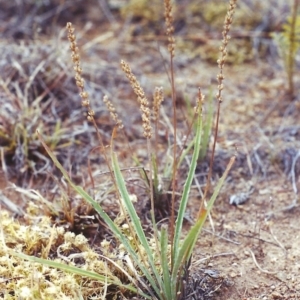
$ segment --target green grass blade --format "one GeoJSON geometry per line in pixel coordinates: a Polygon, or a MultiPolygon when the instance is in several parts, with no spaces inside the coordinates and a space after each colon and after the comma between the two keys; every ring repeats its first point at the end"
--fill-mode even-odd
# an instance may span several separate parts
{"type": "Polygon", "coordinates": [[[199,234],[204,223],[204,220],[200,219],[196,222],[196,223],[189,231],[181,246],[178,250],[178,255],[177,253],[176,259],[173,264],[173,268],[171,276],[171,281],[173,285],[171,289],[175,289],[175,284],[176,284],[178,280],[176,279],[180,277],[179,271],[188,260],[189,256],[189,254],[193,248],[193,246],[195,243],[199,234]]]}
{"type": "Polygon", "coordinates": [[[169,261],[168,256],[168,237],[167,228],[162,226],[161,231],[160,241],[161,249],[161,265],[163,272],[163,288],[165,299],[171,300],[176,298],[175,297],[176,291],[171,289],[171,284],[170,267],[168,261],[169,261]]]}
{"type": "Polygon", "coordinates": [[[235,158],[234,156],[230,161],[223,175],[220,179],[215,189],[213,194],[207,204],[207,207],[202,209],[200,216],[195,225],[191,228],[179,249],[177,257],[175,259],[172,272],[172,282],[177,278],[178,274],[177,274],[181,267],[183,262],[187,261],[190,257],[194,248],[195,244],[205,222],[207,217],[211,210],[220,191],[229,172],[234,162],[235,158]]]}
{"type": "Polygon", "coordinates": [[[208,107],[205,120],[203,127],[203,135],[202,139],[200,152],[199,154],[198,161],[200,161],[204,159],[206,155],[209,143],[211,133],[213,122],[214,103],[213,102],[213,93],[212,88],[210,88],[208,100],[208,107]]]}
{"type": "Polygon", "coordinates": [[[196,135],[194,141],[194,149],[193,153],[190,167],[184,187],[177,218],[176,221],[174,238],[173,249],[173,256],[175,261],[178,254],[178,250],[183,221],[186,208],[191,187],[192,182],[193,180],[196,167],[201,144],[202,126],[202,116],[200,112],[197,117],[197,126],[196,135]]]}
{"type": "Polygon", "coordinates": [[[192,140],[188,145],[186,148],[186,149],[183,150],[181,156],[179,157],[178,164],[178,169],[181,166],[182,162],[190,151],[194,145],[195,140],[192,140]]]}
{"type": "Polygon", "coordinates": [[[108,277],[94,272],[86,270],[73,266],[49,260],[27,255],[22,253],[18,253],[10,250],[10,254],[19,258],[33,262],[42,264],[74,274],[81,275],[79,276],[86,277],[99,281],[99,282],[113,284],[126,289],[130,291],[140,295],[146,298],[147,299],[152,299],[150,296],[137,289],[131,285],[125,285],[120,282],[121,281],[116,280],[117,278],[113,279],[107,278],[108,277]]]}
{"type": "MultiPolygon", "coordinates": [[[[156,160],[156,158],[153,154],[152,158],[153,174],[153,180],[154,196],[154,202],[156,202],[158,200],[159,196],[159,192],[158,185],[159,187],[158,170],[156,160]]],[[[149,183],[149,188],[151,188],[150,185],[149,183]]]]}
{"type": "Polygon", "coordinates": [[[117,158],[116,154],[112,151],[112,165],[117,184],[120,194],[124,203],[124,205],[133,224],[135,230],[140,242],[143,246],[147,254],[147,258],[152,270],[152,271],[156,278],[158,285],[154,283],[153,278],[150,283],[159,296],[159,289],[162,285],[162,280],[160,275],[155,265],[153,258],[153,251],[150,247],[147,239],[144,232],[139,218],[136,212],[128,193],[123,176],[120,169],[117,158]]]}

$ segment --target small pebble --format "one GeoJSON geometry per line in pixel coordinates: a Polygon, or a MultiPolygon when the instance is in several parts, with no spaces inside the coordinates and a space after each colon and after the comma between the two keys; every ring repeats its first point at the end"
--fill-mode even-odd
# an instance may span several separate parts
{"type": "Polygon", "coordinates": [[[271,295],[273,299],[282,299],[282,296],[279,292],[275,291],[274,292],[273,291],[271,295]]]}

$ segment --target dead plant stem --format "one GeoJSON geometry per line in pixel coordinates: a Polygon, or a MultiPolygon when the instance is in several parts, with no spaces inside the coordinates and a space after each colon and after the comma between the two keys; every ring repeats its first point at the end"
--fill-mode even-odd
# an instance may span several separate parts
{"type": "Polygon", "coordinates": [[[287,69],[288,67],[288,75],[289,93],[293,98],[294,92],[294,84],[293,80],[295,65],[295,57],[296,45],[295,47],[296,41],[296,22],[298,10],[299,2],[299,0],[294,0],[294,4],[292,10],[291,29],[289,39],[290,39],[289,43],[290,45],[289,46],[288,63],[287,69]]]}

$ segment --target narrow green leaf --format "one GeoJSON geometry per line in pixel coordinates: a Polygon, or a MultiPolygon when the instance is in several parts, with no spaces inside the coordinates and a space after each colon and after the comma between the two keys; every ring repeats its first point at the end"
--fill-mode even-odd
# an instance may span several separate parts
{"type": "Polygon", "coordinates": [[[154,278],[147,278],[155,291],[159,296],[159,291],[162,284],[162,280],[160,275],[155,265],[153,258],[153,252],[150,247],[147,239],[144,232],[139,218],[136,212],[128,193],[123,176],[120,169],[116,155],[113,151],[112,154],[112,164],[114,173],[119,191],[130,218],[133,224],[135,230],[140,242],[143,246],[147,254],[147,258],[152,270],[158,284],[154,283],[154,278]]]}
{"type": "Polygon", "coordinates": [[[171,278],[171,281],[174,283],[179,275],[178,272],[189,258],[189,254],[193,248],[199,234],[201,230],[205,220],[203,219],[199,219],[192,227],[189,231],[187,235],[179,249],[178,253],[174,262],[173,267],[171,278]]]}
{"type": "Polygon", "coordinates": [[[170,267],[168,261],[169,261],[168,256],[168,237],[167,228],[163,226],[161,229],[160,243],[161,247],[161,265],[163,272],[163,289],[165,298],[169,300],[175,299],[175,297],[176,291],[171,289],[171,284],[170,267]]]}
{"type": "Polygon", "coordinates": [[[153,299],[148,295],[147,295],[140,290],[135,288],[131,285],[126,285],[122,284],[119,280],[107,278],[108,277],[94,272],[86,270],[73,266],[53,261],[40,258],[34,256],[30,256],[22,253],[18,253],[10,250],[10,254],[19,258],[33,262],[39,263],[51,267],[65,271],[70,273],[75,274],[92,279],[94,279],[103,283],[107,283],[116,285],[122,288],[124,288],[130,291],[140,295],[146,298],[147,299],[153,299]]]}
{"type": "Polygon", "coordinates": [[[196,167],[201,144],[202,126],[202,116],[199,111],[197,118],[197,127],[194,145],[194,149],[193,153],[190,167],[184,187],[177,218],[176,221],[174,238],[173,249],[173,255],[175,262],[178,254],[178,248],[179,246],[182,227],[185,212],[191,187],[192,182],[194,177],[196,167]]]}
{"type": "Polygon", "coordinates": [[[178,161],[178,169],[181,166],[182,162],[187,155],[190,151],[194,145],[195,141],[195,139],[193,139],[183,151],[178,161]]]}
{"type": "Polygon", "coordinates": [[[203,208],[202,212],[199,218],[195,224],[190,230],[187,235],[179,249],[177,257],[175,259],[172,272],[172,281],[177,279],[178,274],[177,274],[181,267],[183,263],[187,261],[190,257],[194,248],[196,242],[204,224],[208,215],[212,208],[226,178],[234,162],[235,158],[233,156],[228,164],[226,169],[223,175],[220,179],[215,189],[213,194],[207,204],[206,210],[203,208]]]}
{"type": "Polygon", "coordinates": [[[205,121],[203,127],[203,135],[202,139],[200,152],[199,154],[198,161],[200,161],[204,159],[206,155],[207,150],[209,143],[211,133],[213,122],[213,117],[214,107],[213,98],[214,100],[213,93],[211,86],[210,89],[207,103],[208,105],[207,113],[206,113],[205,117],[205,121]]]}
{"type": "MultiPolygon", "coordinates": [[[[153,179],[154,195],[154,201],[158,201],[157,200],[159,196],[159,191],[158,187],[159,185],[158,174],[158,170],[156,162],[156,158],[153,154],[152,158],[153,174],[153,179]]],[[[149,183],[149,188],[151,188],[150,185],[149,183]]]]}

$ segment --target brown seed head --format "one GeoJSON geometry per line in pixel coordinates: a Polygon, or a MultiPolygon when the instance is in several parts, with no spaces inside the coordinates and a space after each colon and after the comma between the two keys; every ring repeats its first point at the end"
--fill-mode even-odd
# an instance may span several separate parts
{"type": "Polygon", "coordinates": [[[76,84],[80,91],[80,96],[82,100],[81,104],[83,105],[81,106],[87,109],[87,118],[89,121],[93,121],[95,113],[94,112],[90,107],[89,95],[88,94],[84,89],[84,80],[82,77],[82,69],[80,65],[80,59],[79,50],[76,44],[76,38],[75,33],[74,35],[75,30],[72,24],[73,23],[68,22],[66,26],[68,33],[68,38],[70,45],[71,55],[72,61],[74,65],[75,76],[74,76],[76,84]]]}
{"type": "Polygon", "coordinates": [[[172,5],[171,0],[164,0],[165,10],[165,16],[166,30],[166,34],[168,38],[168,50],[171,56],[174,57],[175,53],[175,44],[174,31],[173,22],[172,9],[172,5]]]}
{"type": "Polygon", "coordinates": [[[124,127],[122,122],[119,118],[115,108],[112,102],[107,99],[109,98],[105,95],[103,98],[103,102],[104,102],[107,108],[110,113],[111,117],[114,121],[116,125],[117,125],[119,129],[122,129],[124,127]]]}
{"type": "Polygon", "coordinates": [[[142,114],[142,118],[144,131],[144,135],[145,137],[150,139],[152,135],[152,131],[150,119],[150,115],[151,115],[149,107],[149,103],[146,97],[143,89],[136,78],[133,74],[127,62],[126,62],[122,60],[121,63],[121,67],[129,81],[131,86],[132,86],[133,90],[137,97],[137,100],[140,105],[140,110],[142,114]]]}
{"type": "Polygon", "coordinates": [[[163,89],[162,87],[156,87],[154,92],[153,99],[153,112],[154,120],[157,121],[159,116],[159,109],[160,111],[161,104],[163,101],[164,100],[163,89]]]}
{"type": "Polygon", "coordinates": [[[217,61],[220,72],[217,76],[218,84],[218,91],[216,95],[218,101],[222,103],[222,96],[221,96],[223,88],[224,88],[223,83],[224,78],[223,71],[227,54],[227,47],[230,36],[228,35],[231,25],[233,21],[233,16],[235,11],[236,5],[237,0],[230,0],[229,7],[224,22],[222,36],[223,36],[222,43],[219,50],[220,50],[220,56],[218,60],[217,61]]]}

